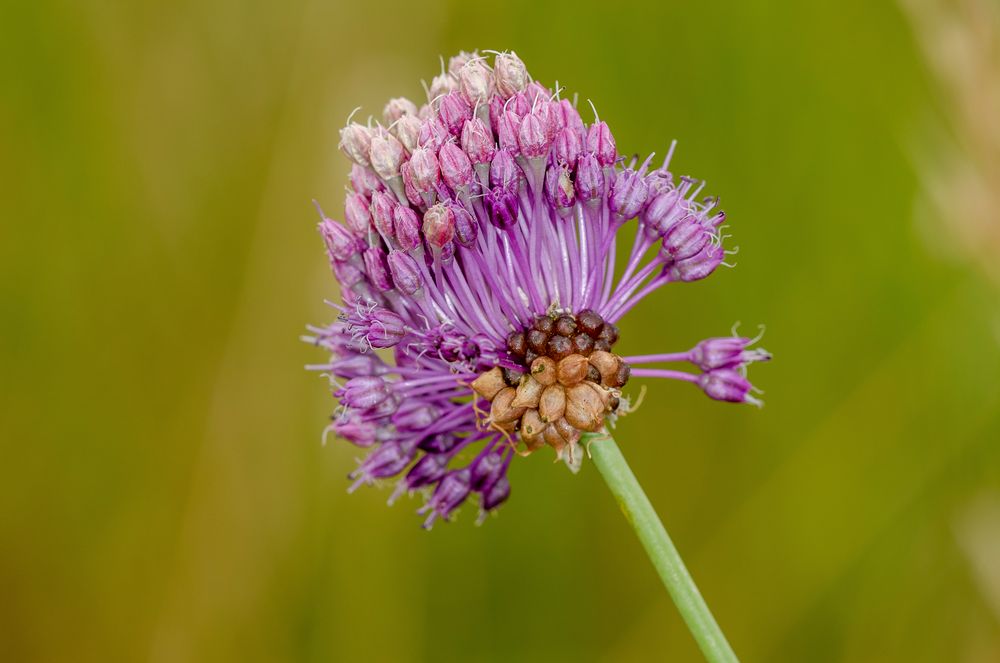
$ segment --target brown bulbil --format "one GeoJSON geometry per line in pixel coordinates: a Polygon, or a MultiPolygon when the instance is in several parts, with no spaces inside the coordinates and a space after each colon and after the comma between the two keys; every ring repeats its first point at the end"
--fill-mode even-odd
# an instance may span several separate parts
{"type": "Polygon", "coordinates": [[[579,354],[571,354],[558,362],[556,369],[556,376],[560,384],[568,387],[577,384],[585,379],[589,365],[587,358],[579,354]]]}
{"type": "Polygon", "coordinates": [[[560,335],[555,335],[550,338],[546,346],[546,354],[557,361],[561,360],[573,353],[572,343],[568,337],[560,335]]]}
{"type": "Polygon", "coordinates": [[[560,455],[562,450],[568,442],[559,432],[555,425],[548,425],[543,432],[543,438],[544,442],[553,448],[560,455]]]}
{"type": "Polygon", "coordinates": [[[580,438],[582,434],[581,431],[574,427],[567,419],[563,418],[556,421],[554,427],[559,433],[561,437],[569,443],[572,444],[576,443],[580,438]]]}
{"type": "Polygon", "coordinates": [[[549,340],[549,334],[536,329],[528,330],[526,337],[527,344],[530,349],[540,354],[544,354],[546,351],[546,347],[549,340]]]}
{"type": "Polygon", "coordinates": [[[571,337],[576,333],[577,327],[577,323],[573,316],[563,314],[556,319],[554,328],[556,334],[564,336],[571,337]]]}
{"type": "Polygon", "coordinates": [[[618,357],[609,352],[603,351],[594,351],[588,358],[589,363],[595,367],[599,371],[602,380],[606,381],[614,375],[618,368],[620,361],[618,357]]]}
{"type": "Polygon", "coordinates": [[[492,401],[499,392],[506,387],[506,385],[500,367],[495,367],[480,375],[472,381],[471,386],[476,393],[487,400],[492,401]]]}
{"type": "Polygon", "coordinates": [[[567,389],[566,399],[565,418],[571,425],[580,430],[594,432],[599,430],[603,424],[606,406],[599,392],[595,389],[596,385],[585,382],[567,389]]]}
{"type": "Polygon", "coordinates": [[[524,359],[525,363],[529,366],[540,356],[539,353],[535,352],[534,350],[528,349],[525,355],[524,359]]]}
{"type": "Polygon", "coordinates": [[[539,357],[532,362],[530,366],[530,371],[533,377],[544,386],[548,386],[556,382],[556,364],[554,360],[548,357],[539,357]]]}
{"type": "Polygon", "coordinates": [[[511,404],[513,407],[534,408],[538,407],[540,397],[543,390],[544,386],[534,378],[530,376],[524,376],[516,389],[516,395],[511,404]]]}
{"type": "Polygon", "coordinates": [[[535,450],[544,444],[543,434],[548,424],[541,420],[537,410],[527,410],[523,416],[521,422],[521,436],[529,452],[535,450]]]}
{"type": "Polygon", "coordinates": [[[609,323],[605,323],[597,339],[607,341],[610,345],[614,345],[619,339],[619,329],[614,325],[609,323]]]}
{"type": "Polygon", "coordinates": [[[516,390],[512,387],[505,387],[497,393],[491,404],[490,421],[496,424],[505,424],[516,423],[525,412],[526,408],[513,406],[513,401],[516,395],[516,390]]]}
{"type": "Polygon", "coordinates": [[[520,382],[522,374],[523,373],[506,367],[502,369],[502,375],[506,385],[516,387],[520,382]]]}
{"type": "Polygon", "coordinates": [[[589,381],[599,383],[602,378],[599,371],[593,365],[589,365],[587,375],[585,379],[589,381]]]}
{"type": "Polygon", "coordinates": [[[533,328],[546,334],[549,335],[553,333],[554,325],[554,320],[550,317],[546,315],[536,317],[533,323],[533,328]]]}
{"type": "Polygon", "coordinates": [[[566,404],[566,396],[564,388],[561,385],[555,384],[545,388],[541,394],[538,409],[541,419],[546,422],[552,422],[562,417],[564,413],[566,404]]]}
{"type": "Polygon", "coordinates": [[[583,309],[577,316],[577,324],[582,331],[594,338],[598,337],[604,324],[603,318],[591,309],[583,309]]]}
{"type": "Polygon", "coordinates": [[[594,348],[595,351],[600,351],[609,352],[612,348],[611,343],[604,339],[599,339],[595,341],[594,348]]]}
{"type": "Polygon", "coordinates": [[[510,333],[507,338],[507,347],[509,352],[519,357],[523,357],[528,348],[525,334],[522,332],[516,331],[510,333]]]}
{"type": "Polygon", "coordinates": [[[612,387],[619,388],[625,385],[628,381],[630,377],[631,371],[630,365],[623,361],[619,360],[619,364],[617,369],[612,377],[604,381],[607,386],[612,387]]]}
{"type": "Polygon", "coordinates": [[[592,352],[594,347],[594,339],[585,333],[579,332],[572,337],[573,352],[586,356],[592,352]]]}

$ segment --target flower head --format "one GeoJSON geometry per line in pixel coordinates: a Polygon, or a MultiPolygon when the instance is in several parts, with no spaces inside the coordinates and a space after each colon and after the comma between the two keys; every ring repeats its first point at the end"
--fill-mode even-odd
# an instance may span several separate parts
{"type": "Polygon", "coordinates": [[[341,405],[327,430],[370,452],[351,475],[354,486],[398,476],[394,499],[401,493],[425,491],[426,525],[449,516],[464,502],[475,499],[484,514],[497,508],[511,494],[507,472],[514,456],[549,446],[574,469],[579,466],[581,435],[601,432],[629,407],[622,391],[632,377],[661,377],[691,382],[713,399],[760,404],[745,376],[747,364],[771,357],[739,336],[706,339],[687,352],[622,357],[615,353],[621,318],[648,295],[666,284],[704,279],[725,262],[721,228],[725,218],[714,198],[699,199],[703,182],[669,172],[673,145],[661,165],[620,158],[610,126],[597,118],[586,126],[576,106],[531,78],[523,62],[513,53],[497,54],[492,63],[479,53],[460,53],[430,85],[426,104],[419,106],[404,98],[391,99],[382,114],[388,126],[351,122],[341,133],[340,147],[353,163],[343,225],[322,215],[320,231],[343,298],[337,322],[311,329],[310,340],[330,352],[329,362],[311,367],[329,374],[341,405]],[[618,231],[631,222],[639,226],[624,265],[617,258],[618,231]],[[688,362],[697,372],[635,367],[658,362],[688,362]]]}

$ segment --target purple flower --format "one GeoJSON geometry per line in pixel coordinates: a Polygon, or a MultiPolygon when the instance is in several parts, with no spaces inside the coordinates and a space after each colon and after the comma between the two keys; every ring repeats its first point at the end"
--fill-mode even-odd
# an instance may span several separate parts
{"type": "Polygon", "coordinates": [[[351,475],[355,486],[395,477],[398,483],[392,498],[415,491],[425,492],[426,526],[450,516],[472,496],[485,516],[509,499],[509,468],[514,456],[549,446],[574,470],[582,460],[581,435],[602,431],[630,408],[624,388],[631,377],[660,377],[693,383],[715,400],[761,404],[746,377],[747,365],[771,358],[750,339],[735,336],[708,338],[686,352],[621,357],[613,350],[619,339],[618,321],[660,286],[704,279],[726,262],[721,229],[725,217],[714,198],[700,198],[703,181],[671,174],[672,144],[661,164],[619,157],[612,129],[597,118],[588,126],[573,104],[531,78],[523,62],[513,53],[499,54],[491,61],[477,53],[461,53],[431,82],[426,105],[396,97],[384,107],[385,126],[350,123],[341,132],[340,148],[353,162],[342,224],[321,215],[320,231],[343,298],[337,320],[326,327],[311,327],[308,339],[332,355],[326,363],[308,367],[329,375],[341,404],[327,430],[370,452],[351,475]],[[693,372],[642,366],[667,362],[688,362],[693,372]],[[635,236],[624,261],[618,261],[616,244],[635,236]]]}

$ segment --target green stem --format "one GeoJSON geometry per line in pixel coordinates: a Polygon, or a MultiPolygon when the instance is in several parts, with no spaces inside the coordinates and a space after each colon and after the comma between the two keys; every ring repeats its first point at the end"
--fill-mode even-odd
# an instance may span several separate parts
{"type": "Polygon", "coordinates": [[[662,581],[707,660],[712,663],[722,662],[731,663],[738,662],[737,658],[706,604],[664,527],[613,438],[604,434],[591,434],[584,441],[594,462],[619,504],[620,508],[638,536],[662,581]]]}

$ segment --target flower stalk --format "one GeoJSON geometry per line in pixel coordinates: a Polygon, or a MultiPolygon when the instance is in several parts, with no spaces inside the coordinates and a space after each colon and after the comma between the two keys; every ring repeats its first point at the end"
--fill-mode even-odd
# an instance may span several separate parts
{"type": "Polygon", "coordinates": [[[585,441],[594,464],[604,479],[629,523],[635,531],[662,581],[705,657],[711,663],[736,663],[738,659],[709,609],[671,539],[615,441],[609,434],[586,434],[585,441]]]}

